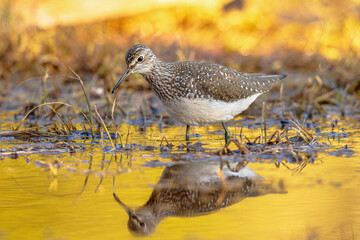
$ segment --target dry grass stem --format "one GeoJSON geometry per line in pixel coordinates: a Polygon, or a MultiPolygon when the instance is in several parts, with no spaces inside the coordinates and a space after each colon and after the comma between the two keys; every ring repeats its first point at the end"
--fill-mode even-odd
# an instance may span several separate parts
{"type": "Polygon", "coordinates": [[[124,148],[123,141],[122,142],[122,137],[119,131],[116,123],[114,117],[114,112],[116,104],[116,100],[118,99],[114,98],[114,100],[112,106],[111,114],[112,122],[114,126],[116,131],[115,141],[115,145],[116,147],[117,136],[119,136],[121,147],[122,148],[124,148]]]}
{"type": "Polygon", "coordinates": [[[84,85],[82,80],[78,74],[69,66],[69,68],[73,73],[76,77],[76,79],[80,82],[83,92],[84,95],[86,100],[89,112],[91,125],[91,132],[93,140],[95,138],[94,123],[93,118],[92,111],[88,97],[86,93],[84,85]]]}
{"type": "Polygon", "coordinates": [[[62,102],[50,102],[42,104],[36,106],[27,112],[24,117],[23,117],[18,125],[15,129],[16,132],[24,122],[29,115],[35,110],[40,107],[45,106],[49,106],[49,107],[53,112],[59,116],[63,122],[64,123],[66,124],[64,120],[58,115],[57,111],[55,111],[55,109],[51,107],[50,106],[54,104],[61,104],[69,107],[81,113],[84,117],[89,123],[90,127],[91,126],[90,122],[85,113],[81,110],[69,104],[62,102]]]}
{"type": "Polygon", "coordinates": [[[110,141],[112,148],[114,149],[116,148],[113,142],[110,134],[107,127],[106,126],[102,118],[97,109],[96,105],[93,105],[95,111],[102,124],[103,127],[110,141]]]}

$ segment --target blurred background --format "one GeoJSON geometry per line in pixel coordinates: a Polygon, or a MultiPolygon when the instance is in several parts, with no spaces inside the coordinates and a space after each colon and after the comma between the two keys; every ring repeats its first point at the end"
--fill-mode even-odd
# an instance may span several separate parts
{"type": "MultiPolygon", "coordinates": [[[[220,0],[216,1],[198,0],[155,0],[151,1],[141,0],[130,1],[122,0],[86,0],[64,0],[60,2],[55,0],[1,0],[0,5],[0,59],[0,81],[2,92],[29,78],[43,76],[47,70],[50,75],[59,74],[69,74],[69,65],[87,81],[91,79],[96,80],[96,85],[101,86],[108,92],[125,69],[124,56],[129,47],[138,43],[142,43],[152,48],[159,58],[165,61],[179,61],[190,60],[207,61],[225,65],[244,72],[285,73],[289,75],[285,83],[291,83],[295,86],[311,77],[318,77],[332,88],[342,87],[351,93],[358,93],[360,86],[360,69],[358,61],[360,53],[360,0],[292,0],[288,1],[248,0],[220,0]]],[[[148,85],[138,76],[133,76],[124,84],[123,88],[149,89],[148,85]]]]}

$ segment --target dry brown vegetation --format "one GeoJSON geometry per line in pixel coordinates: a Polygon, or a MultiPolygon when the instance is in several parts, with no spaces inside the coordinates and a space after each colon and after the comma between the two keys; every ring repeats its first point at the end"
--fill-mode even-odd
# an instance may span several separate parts
{"type": "MultiPolygon", "coordinates": [[[[25,26],[21,24],[21,17],[12,12],[12,8],[15,4],[8,3],[2,5],[2,23],[0,51],[1,60],[0,73],[0,80],[14,87],[26,79],[44,75],[47,67],[49,75],[64,75],[69,73],[68,64],[87,81],[95,78],[97,86],[103,86],[108,91],[113,84],[113,80],[124,68],[123,58],[126,51],[131,45],[140,42],[147,44],[163,59],[168,61],[187,60],[208,60],[236,68],[245,72],[279,72],[294,73],[293,78],[307,78],[306,76],[318,76],[331,88],[342,87],[351,93],[358,92],[360,87],[359,56],[360,43],[358,22],[360,17],[359,6],[355,1],[292,1],[286,4],[259,0],[236,3],[241,1],[220,1],[217,7],[210,8],[181,4],[177,7],[157,8],[155,4],[151,10],[131,15],[95,22],[43,28],[29,25],[25,26]]],[[[136,88],[149,88],[141,82],[133,81],[126,86],[136,88]]]]}

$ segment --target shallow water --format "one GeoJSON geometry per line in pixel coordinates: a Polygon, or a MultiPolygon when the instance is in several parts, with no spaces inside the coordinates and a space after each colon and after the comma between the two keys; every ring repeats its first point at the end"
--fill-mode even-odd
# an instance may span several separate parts
{"type": "MultiPolygon", "coordinates": [[[[237,173],[230,172],[225,165],[220,172],[220,157],[213,153],[222,147],[222,137],[219,133],[220,126],[191,128],[193,144],[200,140],[204,145],[198,144],[189,151],[177,149],[183,141],[185,127],[176,125],[162,128],[155,124],[150,125],[146,131],[140,131],[138,125],[131,126],[133,149],[112,152],[109,146],[103,152],[99,139],[94,142],[76,139],[68,144],[79,147],[72,151],[65,148],[53,152],[49,151],[0,156],[0,239],[108,239],[137,237],[127,227],[128,215],[113,197],[113,180],[118,199],[132,209],[137,209],[146,203],[153,192],[153,201],[148,207],[151,211],[151,222],[158,222],[152,231],[147,232],[148,238],[195,239],[222,239],[231,238],[260,239],[356,239],[360,237],[360,187],[359,137],[358,122],[350,120],[337,122],[338,126],[332,133],[330,122],[321,124],[321,130],[317,135],[318,141],[327,145],[318,151],[314,160],[305,165],[301,171],[295,169],[302,163],[290,163],[284,160],[285,166],[277,159],[269,157],[247,159],[248,164],[237,173]],[[167,136],[169,142],[173,144],[172,150],[159,147],[162,136],[167,136]]],[[[2,150],[22,146],[36,148],[36,143],[44,146],[45,142],[35,143],[8,137],[0,140],[2,150]]],[[[223,156],[221,160],[228,160],[232,168],[245,158],[236,153],[235,156],[223,156]]],[[[252,139],[259,135],[259,128],[243,128],[243,134],[252,139]]],[[[235,122],[229,130],[239,135],[240,129],[235,122]]],[[[130,126],[123,124],[121,128],[124,132],[130,126]]]]}

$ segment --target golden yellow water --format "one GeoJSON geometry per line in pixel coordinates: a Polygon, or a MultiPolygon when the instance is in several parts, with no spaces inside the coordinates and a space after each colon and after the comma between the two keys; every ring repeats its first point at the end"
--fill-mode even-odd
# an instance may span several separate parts
{"type": "MultiPolygon", "coordinates": [[[[136,150],[117,154],[117,159],[109,152],[103,154],[99,145],[80,152],[74,154],[66,153],[57,155],[45,154],[20,155],[18,159],[5,158],[0,161],[0,239],[136,239],[127,228],[128,216],[113,198],[113,176],[115,176],[115,186],[119,198],[133,209],[143,205],[149,198],[165,167],[161,164],[151,167],[143,165],[156,160],[166,164],[172,161],[175,155],[160,152],[159,150],[145,151],[136,150]],[[57,159],[63,163],[56,176],[39,163],[45,163],[57,159]],[[103,182],[98,186],[103,175],[103,182]],[[92,164],[89,171],[89,160],[92,164]]],[[[147,238],[154,239],[360,239],[360,180],[359,141],[358,134],[353,134],[340,142],[332,141],[333,147],[318,154],[314,164],[308,164],[298,175],[282,166],[278,168],[270,162],[251,162],[247,165],[258,174],[268,180],[276,182],[282,178],[287,194],[271,194],[247,198],[233,205],[203,216],[191,217],[168,217],[161,221],[153,233],[147,238]],[[349,157],[340,157],[330,156],[327,152],[343,147],[346,143],[356,153],[349,157]]],[[[209,130],[221,129],[217,126],[209,128],[195,128],[191,129],[202,136],[198,139],[209,144],[208,148],[217,148],[222,135],[208,134],[209,130]]],[[[185,127],[170,127],[163,129],[163,134],[174,137],[168,140],[177,146],[182,140],[185,127]]],[[[133,143],[146,142],[149,146],[156,138],[148,139],[151,135],[155,136],[159,133],[157,127],[149,128],[143,139],[134,137],[133,143]]],[[[189,156],[195,161],[201,160],[202,154],[188,154],[175,148],[172,152],[184,160],[189,156]]],[[[251,137],[251,133],[258,134],[257,130],[246,130],[247,135],[251,137]]],[[[217,161],[215,155],[209,162],[217,161]]],[[[288,164],[289,168],[297,165],[288,164]]],[[[6,148],[11,145],[0,145],[6,148]]]]}

